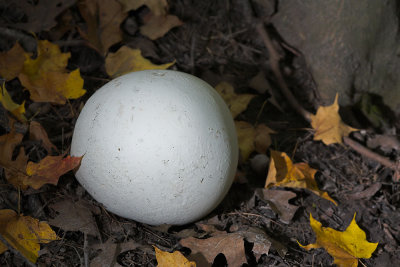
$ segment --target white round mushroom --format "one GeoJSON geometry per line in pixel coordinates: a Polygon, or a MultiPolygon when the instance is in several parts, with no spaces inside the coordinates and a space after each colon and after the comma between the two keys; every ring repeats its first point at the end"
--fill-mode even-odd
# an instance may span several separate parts
{"type": "Polygon", "coordinates": [[[79,116],[75,126],[71,149],[71,156],[84,156],[76,175],[77,179],[93,198],[104,205],[108,210],[120,216],[153,225],[166,224],[182,225],[200,219],[212,211],[222,200],[232,184],[236,170],[238,158],[238,146],[234,123],[228,108],[222,99],[212,87],[200,79],[185,73],[167,70],[150,70],[130,73],[115,79],[105,85],[90,97],[79,116]]]}

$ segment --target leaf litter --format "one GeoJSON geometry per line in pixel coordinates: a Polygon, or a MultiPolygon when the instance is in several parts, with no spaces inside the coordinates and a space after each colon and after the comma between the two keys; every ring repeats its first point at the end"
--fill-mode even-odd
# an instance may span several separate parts
{"type": "MultiPolygon", "coordinates": [[[[310,253],[299,254],[296,240],[312,241],[311,232],[318,224],[316,220],[307,228],[304,214],[312,213],[338,227],[344,226],[342,215],[357,211],[363,219],[363,225],[370,228],[370,240],[379,241],[384,251],[375,250],[369,263],[375,263],[388,252],[393,259],[398,245],[393,237],[400,231],[391,218],[395,218],[389,210],[395,210],[396,196],[378,181],[390,180],[390,173],[368,163],[341,147],[327,147],[311,141],[309,135],[296,132],[296,138],[290,137],[299,120],[283,113],[287,111],[286,103],[277,100],[274,81],[262,70],[253,70],[240,64],[252,62],[249,51],[253,51],[267,63],[267,59],[247,42],[256,37],[240,31],[232,33],[237,24],[216,23],[218,17],[212,18],[194,32],[201,34],[187,34],[188,29],[193,30],[193,22],[206,18],[196,15],[189,21],[179,22],[180,27],[160,31],[152,26],[150,30],[157,32],[152,36],[141,31],[155,47],[149,59],[134,57],[121,64],[121,57],[116,59],[112,71],[80,74],[76,58],[85,56],[67,43],[58,50],[57,45],[38,40],[38,56],[22,51],[17,42],[11,50],[0,55],[0,74],[6,81],[3,92],[12,92],[12,97],[3,95],[2,104],[19,122],[25,130],[21,131],[13,127],[0,135],[0,162],[8,182],[21,190],[22,210],[29,210],[28,201],[39,195],[43,201],[51,199],[49,208],[58,212],[54,218],[61,232],[67,231],[68,246],[62,241],[54,242],[65,251],[62,255],[49,244],[45,246],[50,253],[39,257],[41,263],[61,264],[70,257],[69,263],[76,262],[77,258],[90,256],[90,266],[129,265],[129,257],[143,263],[158,264],[150,243],[166,251],[182,250],[182,242],[193,248],[192,253],[183,253],[189,259],[197,255],[200,263],[212,265],[220,252],[232,266],[248,263],[270,265],[294,263],[323,265],[332,263],[323,254],[314,256],[310,253]],[[214,85],[222,81],[230,80],[221,91],[240,127],[238,131],[242,157],[238,172],[243,176],[240,184],[235,184],[226,199],[214,213],[214,222],[185,226],[175,233],[174,227],[166,226],[164,230],[146,227],[117,217],[102,209],[93,208],[90,197],[77,187],[71,172],[58,182],[58,178],[63,174],[58,168],[68,170],[73,168],[68,161],[80,162],[64,156],[75,116],[84,102],[83,77],[91,92],[99,87],[90,79],[107,79],[135,70],[135,64],[156,68],[161,65],[151,63],[170,62],[168,67],[193,73],[207,80],[206,71],[217,73],[217,82],[208,81],[214,85]],[[276,176],[268,186],[281,186],[275,190],[262,188],[266,179],[262,171],[252,174],[248,159],[253,155],[262,155],[267,163],[278,162],[272,151],[295,151],[295,158],[302,163],[295,163],[286,155],[280,154],[291,174],[281,181],[276,176]],[[48,114],[34,114],[29,109],[33,100],[53,103],[48,114]],[[250,200],[236,197],[249,189],[261,191],[250,200]],[[224,237],[235,242],[211,251],[211,247],[224,237]],[[32,184],[37,190],[27,187],[28,170],[31,177],[41,177],[42,181],[32,184]],[[265,108],[258,106],[254,91],[247,88],[254,88],[266,103],[265,108]],[[302,191],[288,189],[295,184],[317,194],[307,194],[302,191]],[[57,136],[53,127],[48,127],[55,119],[60,120],[57,136]],[[335,207],[329,203],[337,203],[325,192],[334,192],[339,205],[335,207]],[[377,220],[371,209],[376,206],[383,219],[377,220]],[[22,82],[29,95],[21,95],[23,88],[16,86],[16,81],[22,82]],[[58,87],[55,80],[66,81],[66,87],[58,87]],[[315,172],[305,161],[321,170],[316,177],[315,172]],[[246,89],[237,94],[232,86],[246,89]],[[45,187],[43,181],[59,185],[45,187]],[[280,112],[272,111],[270,103],[276,106],[280,112]],[[93,234],[95,226],[100,228],[100,233],[93,234]],[[252,245],[251,250],[246,250],[246,241],[252,245]],[[276,134],[272,140],[269,125],[276,134]],[[282,241],[284,245],[280,248],[275,239],[282,241]],[[92,222],[94,212],[97,222],[92,222]],[[119,231],[111,228],[117,224],[119,231]],[[250,80],[258,74],[258,80],[250,80]],[[29,119],[24,122],[22,115],[29,119]],[[171,58],[176,60],[172,66],[171,58]],[[67,217],[74,212],[75,216],[67,217]]],[[[80,6],[67,11],[80,14],[71,20],[76,25],[65,32],[77,30],[87,47],[95,51],[106,61],[122,51],[131,49],[125,43],[128,39],[121,24],[126,17],[137,20],[140,30],[150,26],[151,17],[165,17],[182,11],[173,3],[169,7],[166,1],[138,1],[136,7],[130,7],[123,1],[100,1],[80,1],[80,6]],[[112,11],[117,11],[115,17],[111,16],[112,11]]],[[[343,136],[347,136],[356,129],[343,124],[337,112],[339,108],[337,98],[332,106],[318,109],[314,118],[315,140],[321,140],[325,144],[341,143],[343,136]]],[[[46,17],[42,24],[32,23],[35,32],[43,30],[58,31],[56,16],[71,5],[65,0],[66,5],[46,17]]],[[[10,202],[8,194],[4,203],[17,210],[19,200],[10,202]]],[[[45,0],[29,4],[38,6],[36,17],[43,9],[45,0]]],[[[194,14],[201,14],[203,5],[195,2],[194,14]]],[[[215,3],[215,12],[222,12],[226,8],[215,3]]],[[[232,15],[242,8],[232,9],[232,15]]],[[[97,69],[107,69],[107,64],[97,69]]],[[[1,125],[6,130],[9,125],[1,125]]]]}

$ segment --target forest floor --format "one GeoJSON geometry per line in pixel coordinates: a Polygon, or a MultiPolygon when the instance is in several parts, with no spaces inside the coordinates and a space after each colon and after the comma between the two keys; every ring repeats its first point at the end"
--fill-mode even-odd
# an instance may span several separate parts
{"type": "MultiPolygon", "coordinates": [[[[151,226],[119,217],[108,212],[79,185],[72,171],[62,176],[57,185],[46,185],[37,190],[31,188],[21,192],[9,184],[3,171],[1,177],[4,185],[0,193],[0,205],[2,209],[12,209],[49,223],[61,239],[41,246],[37,262],[38,266],[156,266],[157,262],[153,246],[169,252],[178,250],[199,266],[277,266],[333,266],[333,258],[322,248],[307,251],[298,245],[315,243],[316,237],[310,225],[310,214],[325,227],[343,231],[348,227],[354,216],[358,225],[366,234],[366,240],[379,244],[370,259],[360,259],[361,266],[393,266],[400,261],[400,213],[397,209],[400,200],[398,174],[394,170],[360,154],[345,144],[326,145],[320,141],[313,140],[313,131],[308,121],[296,111],[281,91],[281,86],[271,65],[270,51],[246,10],[247,6],[235,1],[170,1],[169,13],[177,16],[184,23],[170,30],[162,37],[152,40],[142,35],[139,30],[149,9],[143,6],[129,13],[121,27],[123,39],[109,48],[113,53],[123,46],[140,49],[143,56],[157,64],[176,61],[170,68],[192,74],[215,86],[223,81],[230,83],[238,94],[255,94],[245,110],[234,119],[255,126],[264,124],[275,131],[271,136],[271,147],[263,153],[253,151],[247,160],[240,160],[237,178],[223,202],[209,215],[201,221],[182,226],[151,226]],[[326,192],[336,201],[337,205],[305,189],[281,187],[264,188],[270,162],[270,149],[287,153],[294,163],[304,162],[318,171],[315,176],[319,189],[326,192]],[[208,254],[200,249],[195,254],[190,240],[201,240],[206,251],[215,250],[208,254]],[[273,191],[293,192],[277,200],[265,195],[273,191]],[[222,237],[232,240],[216,250],[214,241],[222,237]],[[284,205],[284,212],[275,206],[284,205]]],[[[17,103],[26,100],[28,118],[40,123],[46,131],[51,142],[62,152],[69,152],[74,125],[82,106],[95,91],[111,79],[106,73],[103,56],[84,41],[78,29],[87,23],[74,3],[62,15],[68,14],[71,28],[59,35],[60,28],[37,32],[35,38],[52,42],[59,45],[62,51],[72,53],[67,68],[80,70],[87,93],[79,99],[70,99],[66,105],[33,102],[16,79],[6,82],[7,89],[17,103]]],[[[295,98],[305,109],[314,114],[319,106],[317,89],[300,53],[295,53],[281,40],[271,24],[265,27],[281,57],[279,66],[286,84],[293,92],[295,98]]],[[[346,124],[364,131],[351,133],[349,137],[366,146],[368,138],[384,132],[383,128],[375,128],[352,107],[347,107],[343,117],[346,124]]],[[[38,162],[48,154],[39,142],[26,138],[21,142],[30,160],[38,162]]],[[[26,262],[21,255],[8,251],[0,255],[0,266],[25,266],[26,262]]],[[[374,151],[394,161],[399,158],[399,146],[376,147],[374,151]]],[[[3,33],[9,37],[0,39],[0,48],[4,51],[10,49],[19,35],[31,35],[24,30],[17,34],[3,33]]],[[[2,109],[1,134],[6,134],[9,129],[6,111],[2,109]]],[[[18,14],[8,12],[8,22],[19,19],[18,14]]],[[[0,1],[4,15],[10,6],[0,1]]],[[[6,31],[8,25],[3,18],[1,31],[6,31]]],[[[34,38],[27,38],[23,43],[26,48],[34,38]]],[[[397,131],[395,123],[384,126],[397,131]]]]}

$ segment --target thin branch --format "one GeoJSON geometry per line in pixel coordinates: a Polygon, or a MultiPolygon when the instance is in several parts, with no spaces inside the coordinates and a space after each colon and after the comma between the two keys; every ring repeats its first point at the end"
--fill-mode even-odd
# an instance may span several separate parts
{"type": "Polygon", "coordinates": [[[386,167],[396,170],[399,166],[399,165],[387,158],[376,153],[372,151],[355,141],[348,137],[343,137],[344,143],[349,146],[354,150],[361,154],[362,155],[367,157],[381,164],[386,167]]]}

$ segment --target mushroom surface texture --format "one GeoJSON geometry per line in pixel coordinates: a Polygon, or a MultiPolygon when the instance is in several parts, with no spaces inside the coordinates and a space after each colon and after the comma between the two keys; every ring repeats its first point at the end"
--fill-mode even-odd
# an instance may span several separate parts
{"type": "Polygon", "coordinates": [[[238,161],[238,146],[234,123],[228,108],[215,89],[202,80],[186,73],[168,70],[147,70],[127,74],[110,81],[92,95],[83,108],[76,123],[71,146],[71,156],[84,156],[80,166],[75,175],[77,179],[92,197],[104,205],[106,209],[122,217],[153,225],[168,224],[183,225],[200,219],[215,209],[227,193],[233,181],[238,161]]]}

